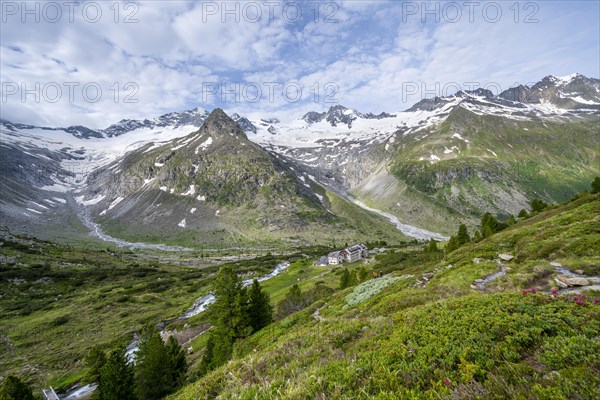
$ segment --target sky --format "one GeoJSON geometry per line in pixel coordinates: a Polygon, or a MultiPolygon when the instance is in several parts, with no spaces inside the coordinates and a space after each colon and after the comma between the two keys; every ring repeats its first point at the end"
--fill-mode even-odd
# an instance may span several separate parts
{"type": "Polygon", "coordinates": [[[141,119],[198,107],[210,110],[218,107],[253,118],[277,117],[283,121],[301,117],[306,111],[322,111],[337,103],[365,112],[398,112],[426,97],[454,94],[457,90],[484,87],[496,93],[518,84],[533,84],[548,75],[562,76],[577,72],[597,79],[600,74],[600,1],[352,1],[346,0],[324,1],[153,1],[130,2],[106,1],[58,1],[30,2],[1,0],[0,48],[1,118],[15,122],[48,126],[84,125],[93,128],[103,128],[122,119],[141,119]]]}

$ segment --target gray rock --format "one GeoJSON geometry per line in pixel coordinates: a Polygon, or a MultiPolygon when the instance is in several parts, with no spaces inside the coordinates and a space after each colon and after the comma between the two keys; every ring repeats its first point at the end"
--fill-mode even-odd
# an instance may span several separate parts
{"type": "Polygon", "coordinates": [[[554,261],[551,261],[549,264],[553,267],[561,268],[562,266],[562,264],[558,262],[554,261]]]}
{"type": "Polygon", "coordinates": [[[473,263],[478,264],[482,262],[483,260],[480,258],[474,258],[472,261],[473,263]]]}
{"type": "Polygon", "coordinates": [[[563,282],[559,279],[557,278],[559,277],[555,277],[554,280],[559,287],[564,288],[568,288],[568,285],[564,282],[563,282]]]}
{"type": "Polygon", "coordinates": [[[505,254],[503,253],[504,254],[499,254],[498,256],[501,260],[506,261],[511,261],[514,257],[514,256],[509,254],[505,254]]]}
{"type": "Polygon", "coordinates": [[[562,286],[559,282],[560,282],[567,286],[587,286],[590,284],[588,280],[588,279],[580,277],[571,277],[564,275],[558,275],[555,279],[556,283],[562,286]]]}

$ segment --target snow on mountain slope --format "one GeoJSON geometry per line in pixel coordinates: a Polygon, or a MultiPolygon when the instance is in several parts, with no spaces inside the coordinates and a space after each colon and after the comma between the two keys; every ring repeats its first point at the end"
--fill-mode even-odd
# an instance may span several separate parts
{"type": "MultiPolygon", "coordinates": [[[[177,138],[183,137],[199,128],[192,125],[186,125],[174,127],[169,126],[158,128],[139,127],[121,135],[108,138],[95,138],[85,139],[76,137],[64,130],[50,130],[38,127],[24,128],[16,130],[10,130],[4,124],[0,124],[0,135],[4,143],[8,142],[20,147],[26,151],[34,152],[38,149],[43,149],[53,152],[59,152],[73,156],[68,158],[62,157],[61,165],[64,170],[75,174],[75,179],[70,182],[75,186],[85,183],[85,177],[92,171],[119,159],[129,152],[139,148],[149,143],[153,143],[158,146],[177,138]]],[[[35,157],[43,157],[42,154],[35,157]]]]}
{"type": "MultiPolygon", "coordinates": [[[[496,95],[487,90],[460,91],[451,96],[424,99],[405,111],[375,115],[338,105],[321,112],[310,112],[293,121],[283,122],[275,118],[250,120],[236,113],[231,116],[251,141],[265,148],[297,174],[344,193],[358,186],[383,163],[401,151],[398,145],[411,147],[413,142],[427,141],[453,113],[463,110],[482,117],[500,117],[507,121],[512,121],[526,132],[526,123],[566,122],[597,118],[600,111],[600,80],[573,74],[565,77],[547,76],[533,86],[517,86],[496,95]]],[[[198,130],[209,114],[202,107],[142,120],[123,120],[100,131],[80,126],[61,128],[36,127],[0,120],[0,138],[3,152],[11,154],[10,165],[2,167],[10,176],[5,186],[11,188],[1,200],[11,202],[15,198],[20,198],[20,205],[37,211],[25,211],[31,215],[48,211],[27,201],[43,204],[53,191],[62,200],[65,192],[85,190],[89,174],[108,165],[113,173],[119,173],[126,155],[145,146],[144,154],[171,142],[172,152],[186,146],[184,137],[198,130]],[[35,194],[36,189],[45,193],[35,194]]],[[[414,159],[434,164],[459,155],[476,137],[462,131],[436,137],[435,149],[421,145],[414,159]]],[[[476,156],[482,159],[502,156],[502,150],[488,145],[476,156]]],[[[214,144],[208,141],[194,145],[194,156],[210,150],[214,144]]],[[[166,159],[152,160],[152,167],[159,168],[165,165],[166,159]]],[[[155,185],[144,181],[145,188],[155,185]]],[[[194,165],[193,173],[197,173],[198,165],[194,165]]]]}

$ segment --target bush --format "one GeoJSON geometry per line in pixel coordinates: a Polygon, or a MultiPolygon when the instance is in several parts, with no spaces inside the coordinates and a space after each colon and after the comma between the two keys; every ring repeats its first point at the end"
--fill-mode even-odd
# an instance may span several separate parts
{"type": "Polygon", "coordinates": [[[365,301],[380,292],[386,287],[399,280],[408,278],[409,276],[405,275],[400,277],[386,277],[369,280],[355,287],[353,291],[346,296],[346,302],[348,306],[355,306],[365,301]]]}

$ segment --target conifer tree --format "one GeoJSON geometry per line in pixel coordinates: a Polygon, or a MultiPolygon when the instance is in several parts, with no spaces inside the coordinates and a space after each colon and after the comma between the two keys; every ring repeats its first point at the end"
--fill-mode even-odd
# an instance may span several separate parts
{"type": "Polygon", "coordinates": [[[349,271],[347,270],[349,269],[344,269],[341,275],[340,280],[340,289],[344,289],[350,286],[350,280],[351,280],[349,271]]]}
{"type": "Polygon", "coordinates": [[[104,352],[101,348],[97,346],[93,346],[85,357],[83,362],[88,369],[88,373],[86,375],[86,382],[97,382],[100,375],[100,371],[102,367],[106,362],[106,356],[104,352]]]}
{"type": "Polygon", "coordinates": [[[455,236],[451,236],[448,242],[445,247],[446,252],[449,253],[455,250],[459,247],[457,243],[457,240],[455,236]]]}
{"type": "Polygon", "coordinates": [[[525,219],[529,217],[529,215],[525,209],[521,209],[518,214],[518,218],[525,219]]]}
{"type": "Polygon", "coordinates": [[[248,311],[250,319],[250,323],[254,331],[257,331],[268,325],[272,320],[273,314],[272,316],[273,310],[270,302],[270,298],[268,294],[262,290],[260,283],[255,279],[249,291],[249,307],[248,311]]]}
{"type": "Polygon", "coordinates": [[[469,242],[470,242],[470,237],[468,233],[467,227],[463,224],[460,224],[456,238],[457,244],[459,247],[469,242]]]}
{"type": "Polygon", "coordinates": [[[530,205],[532,212],[540,212],[544,210],[548,207],[548,204],[539,199],[532,199],[530,203],[530,205]]]}
{"type": "Polygon", "coordinates": [[[174,391],[184,385],[186,377],[187,367],[186,355],[184,350],[175,339],[173,336],[170,336],[165,346],[169,359],[169,367],[173,382],[172,391],[174,391]]]}
{"type": "Polygon", "coordinates": [[[146,329],[142,334],[139,344],[139,349],[136,353],[136,362],[135,371],[136,393],[139,399],[156,400],[160,399],[172,391],[174,385],[172,376],[170,372],[170,358],[167,352],[160,334],[156,328],[152,326],[146,329]]]}
{"type": "Polygon", "coordinates": [[[439,250],[437,246],[437,242],[432,238],[431,237],[427,247],[425,249],[427,253],[437,253],[439,250]]]}
{"type": "Polygon", "coordinates": [[[100,374],[99,378],[97,391],[99,400],[133,400],[136,398],[134,392],[134,374],[132,366],[129,364],[124,347],[120,347],[112,351],[108,357],[105,363],[100,370],[100,374]]]}
{"type": "Polygon", "coordinates": [[[595,178],[591,185],[591,194],[600,193],[600,177],[595,177],[595,178]]]}
{"type": "Polygon", "coordinates": [[[0,386],[0,400],[34,400],[34,396],[30,387],[18,377],[13,375],[9,375],[9,376],[5,378],[0,386]]]}
{"type": "Polygon", "coordinates": [[[481,222],[481,232],[483,237],[486,238],[490,236],[498,231],[498,222],[495,217],[493,217],[491,213],[488,212],[483,215],[481,222]]]}
{"type": "Polygon", "coordinates": [[[358,280],[359,282],[363,282],[367,280],[369,274],[368,273],[368,272],[364,266],[365,265],[361,266],[358,272],[358,280]]]}
{"type": "Polygon", "coordinates": [[[226,333],[228,337],[235,339],[247,336],[251,331],[250,321],[248,315],[248,300],[246,291],[243,287],[240,279],[230,267],[223,267],[215,278],[214,287],[214,292],[217,299],[212,307],[213,313],[213,325],[226,333]]]}
{"type": "Polygon", "coordinates": [[[292,313],[303,309],[305,302],[300,287],[295,283],[290,289],[288,293],[284,299],[278,304],[277,313],[277,318],[282,318],[292,313]]]}

